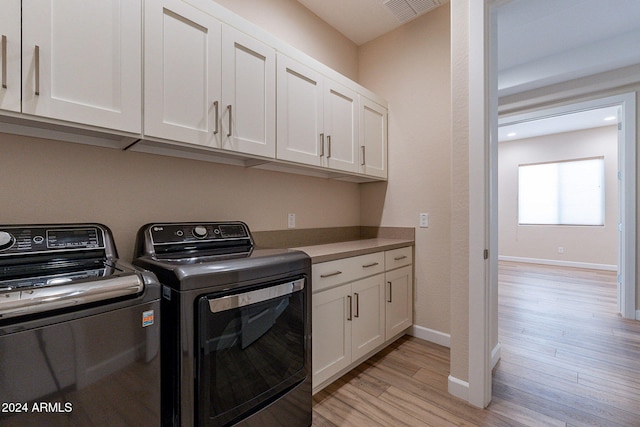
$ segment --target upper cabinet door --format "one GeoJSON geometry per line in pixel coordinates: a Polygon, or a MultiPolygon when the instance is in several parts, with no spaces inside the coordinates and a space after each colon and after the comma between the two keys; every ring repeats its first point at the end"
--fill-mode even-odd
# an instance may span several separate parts
{"type": "Polygon", "coordinates": [[[22,0],[22,112],[30,114],[135,133],[141,133],[142,41],[142,0],[22,0]]]}
{"type": "Polygon", "coordinates": [[[358,96],[356,92],[326,78],[324,94],[324,123],[326,144],[325,145],[325,153],[328,168],[353,172],[358,172],[356,149],[358,142],[358,96]]]}
{"type": "Polygon", "coordinates": [[[146,0],[145,7],[145,102],[144,134],[150,136],[216,148],[220,147],[221,79],[221,23],[212,17],[178,0],[146,0]]]}
{"type": "Polygon", "coordinates": [[[387,120],[388,114],[387,109],[372,101],[365,97],[361,96],[360,101],[360,172],[366,175],[387,178],[387,120]]]}
{"type": "Polygon", "coordinates": [[[277,59],[277,158],[311,165],[322,166],[323,160],[324,141],[323,118],[323,76],[309,68],[279,53],[277,59]]]}
{"type": "Polygon", "coordinates": [[[2,3],[2,13],[0,13],[0,109],[8,110],[19,112],[21,108],[20,104],[21,88],[21,4],[20,0],[4,0],[2,3]]]}
{"type": "Polygon", "coordinates": [[[263,157],[275,158],[276,142],[275,116],[276,106],[276,77],[275,50],[259,41],[224,24],[222,34],[222,49],[223,53],[221,123],[223,134],[222,148],[263,157]]]}

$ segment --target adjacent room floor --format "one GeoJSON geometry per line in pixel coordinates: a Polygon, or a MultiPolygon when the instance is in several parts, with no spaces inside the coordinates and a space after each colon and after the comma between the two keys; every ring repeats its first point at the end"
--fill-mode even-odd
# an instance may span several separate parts
{"type": "Polygon", "coordinates": [[[502,358],[494,371],[493,401],[486,410],[477,409],[447,394],[447,379],[449,372],[449,349],[406,336],[314,396],[314,426],[460,426],[640,426],[640,322],[622,319],[616,312],[616,272],[576,269],[504,262],[500,264],[499,320],[500,324],[499,337],[502,347],[502,358]]]}

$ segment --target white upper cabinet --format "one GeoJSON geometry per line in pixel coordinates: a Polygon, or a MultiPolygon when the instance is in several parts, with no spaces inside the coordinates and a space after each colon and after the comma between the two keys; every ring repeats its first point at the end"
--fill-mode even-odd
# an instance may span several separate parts
{"type": "Polygon", "coordinates": [[[325,152],[328,167],[332,169],[354,172],[358,171],[357,157],[358,131],[358,94],[354,91],[328,79],[325,81],[324,100],[324,124],[326,145],[325,152]]]}
{"type": "Polygon", "coordinates": [[[222,103],[221,108],[222,148],[243,153],[266,157],[275,158],[276,146],[276,69],[275,50],[261,42],[224,24],[222,34],[222,103]]]}
{"type": "Polygon", "coordinates": [[[387,179],[387,109],[363,96],[360,96],[360,145],[360,166],[359,171],[364,174],[387,179]]]}
{"type": "Polygon", "coordinates": [[[277,158],[285,160],[319,166],[323,166],[324,156],[323,93],[323,75],[283,55],[278,54],[277,59],[277,158]]]}
{"type": "Polygon", "coordinates": [[[21,0],[3,0],[2,5],[2,13],[0,13],[0,109],[19,112],[21,108],[20,104],[21,88],[21,0]]]}
{"type": "Polygon", "coordinates": [[[309,67],[283,55],[278,54],[278,76],[277,119],[278,139],[277,158],[318,166],[322,166],[341,171],[358,172],[357,150],[359,129],[358,114],[358,92],[337,83],[309,67]]]}
{"type": "Polygon", "coordinates": [[[216,148],[220,147],[221,135],[219,116],[221,112],[221,23],[209,15],[203,13],[179,0],[150,0],[145,5],[145,99],[144,134],[150,136],[216,148]]]}
{"type": "Polygon", "coordinates": [[[22,113],[136,133],[141,133],[142,41],[142,0],[22,0],[22,113]]]}

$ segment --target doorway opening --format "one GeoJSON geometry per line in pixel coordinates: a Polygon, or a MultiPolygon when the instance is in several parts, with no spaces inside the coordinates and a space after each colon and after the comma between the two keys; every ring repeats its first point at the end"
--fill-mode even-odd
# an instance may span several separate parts
{"type": "MultiPolygon", "coordinates": [[[[552,133],[559,130],[565,132],[589,127],[593,128],[595,124],[603,125],[607,120],[616,123],[617,152],[615,161],[609,159],[610,166],[615,165],[614,173],[609,173],[609,182],[612,178],[617,182],[617,186],[610,185],[606,192],[616,191],[617,195],[615,218],[607,218],[610,240],[617,235],[617,243],[610,243],[617,251],[616,262],[608,261],[598,263],[592,261],[593,267],[610,270],[614,264],[617,269],[618,291],[617,289],[618,310],[623,317],[629,319],[636,319],[635,253],[636,230],[635,201],[636,196],[635,103],[635,93],[614,96],[503,117],[498,120],[499,132],[505,139],[514,133],[532,132],[545,133],[552,133]]],[[[492,141],[493,146],[492,150],[498,150],[498,141],[492,141]]],[[[557,251],[564,252],[565,247],[559,243],[557,251]]],[[[499,226],[494,223],[493,232],[498,233],[499,226]]],[[[576,157],[598,157],[584,155],[576,157]]]]}

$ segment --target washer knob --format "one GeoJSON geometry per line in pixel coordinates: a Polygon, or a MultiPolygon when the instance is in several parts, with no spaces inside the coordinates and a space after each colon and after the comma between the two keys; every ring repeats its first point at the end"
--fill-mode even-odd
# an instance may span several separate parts
{"type": "Polygon", "coordinates": [[[15,243],[15,239],[13,235],[9,233],[4,231],[0,231],[0,250],[4,250],[10,248],[15,243]]]}
{"type": "Polygon", "coordinates": [[[203,226],[196,226],[193,230],[192,232],[195,237],[201,239],[205,238],[207,235],[207,229],[203,226]]]}

